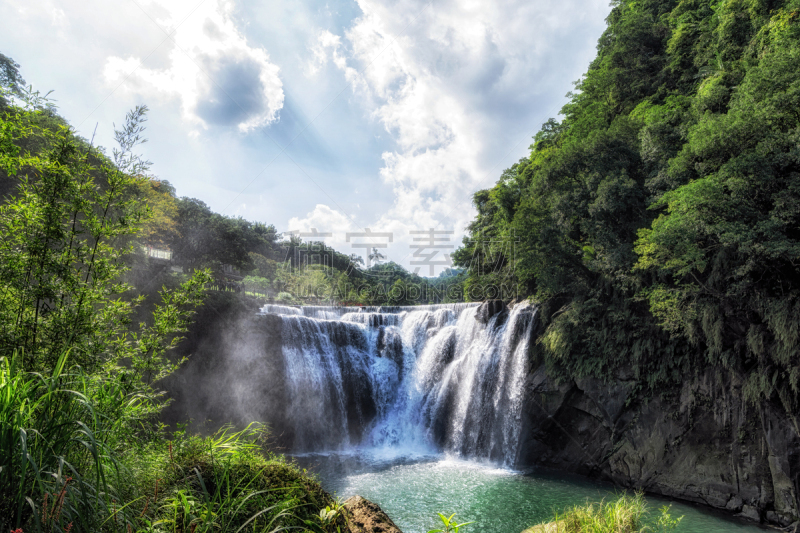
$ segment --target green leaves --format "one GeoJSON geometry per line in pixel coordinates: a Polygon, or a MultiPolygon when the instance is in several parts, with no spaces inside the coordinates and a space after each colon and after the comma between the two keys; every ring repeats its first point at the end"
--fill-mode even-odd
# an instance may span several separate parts
{"type": "Polygon", "coordinates": [[[341,510],[341,506],[334,502],[333,508],[330,506],[326,506],[324,509],[320,509],[318,517],[321,524],[323,528],[327,527],[333,523],[339,515],[341,510]]]}
{"type": "Polygon", "coordinates": [[[116,135],[120,145],[113,162],[78,138],[68,127],[54,120],[46,101],[36,93],[21,93],[27,107],[4,106],[0,120],[0,172],[19,177],[19,189],[0,206],[0,527],[9,528],[25,525],[41,531],[65,531],[74,525],[76,531],[96,531],[112,516],[122,528],[129,518],[120,493],[120,450],[153,429],[152,416],[160,410],[159,394],[149,383],[170,374],[178,365],[168,360],[165,352],[176,345],[203,293],[203,285],[212,279],[207,271],[198,271],[173,291],[162,291],[162,303],[156,307],[151,320],[135,330],[129,323],[140,298],[132,297],[122,275],[128,270],[123,258],[133,250],[132,243],[148,210],[133,192],[145,181],[146,164],[131,151],[140,143],[147,107],[136,107],[116,135]]]}
{"type": "MultiPolygon", "coordinates": [[[[21,142],[21,135],[37,136],[46,142],[41,153],[27,154],[15,148],[3,147],[4,170],[21,172],[21,186],[13,199],[0,206],[0,233],[3,237],[0,249],[0,285],[4,290],[0,296],[1,352],[7,356],[17,347],[24,350],[28,366],[42,368],[53,364],[58,354],[69,348],[73,350],[73,361],[91,366],[107,346],[103,336],[109,332],[99,324],[121,324],[125,306],[97,306],[114,294],[126,289],[117,281],[124,270],[121,260],[127,249],[120,240],[135,233],[136,228],[126,222],[142,208],[126,196],[128,187],[138,179],[127,175],[82,147],[69,129],[64,126],[51,130],[36,126],[42,111],[24,111],[13,107],[2,120],[4,126],[10,125],[17,133],[14,143],[21,142]],[[102,179],[95,178],[99,169],[102,179]],[[32,124],[26,132],[25,124],[32,124]]],[[[119,325],[113,331],[121,332],[119,325]]]]}
{"type": "Polygon", "coordinates": [[[642,533],[646,532],[657,533],[666,533],[675,529],[684,517],[672,518],[669,512],[670,506],[662,506],[655,517],[651,516],[642,492],[636,492],[632,497],[624,493],[612,501],[588,502],[584,505],[571,507],[562,513],[556,512],[554,518],[549,524],[530,528],[535,531],[554,531],[577,532],[590,531],[594,533],[642,533]]]}
{"type": "MultiPolygon", "coordinates": [[[[781,340],[800,325],[800,317],[789,310],[800,297],[800,287],[796,282],[800,260],[800,193],[800,153],[795,142],[800,136],[800,116],[795,111],[800,88],[800,47],[794,42],[776,39],[780,44],[765,47],[760,58],[748,68],[724,113],[705,113],[688,130],[687,141],[679,155],[670,163],[670,172],[692,176],[693,180],[664,194],[651,208],[665,210],[648,228],[640,230],[635,250],[640,257],[635,269],[657,274],[660,283],[639,293],[649,301],[652,312],[665,327],[707,348],[708,362],[742,371],[748,358],[758,360],[757,371],[773,375],[769,368],[776,363],[778,379],[757,380],[764,398],[787,387],[796,389],[795,368],[784,355],[790,348],[781,340]],[[766,319],[777,308],[784,309],[780,319],[766,319]],[[753,340],[753,328],[758,329],[758,343],[753,340]]],[[[786,22],[785,13],[777,12],[772,19],[786,22]]],[[[697,98],[705,98],[702,86],[697,98]]],[[[792,410],[795,399],[785,405],[792,410]]]]}
{"type": "Polygon", "coordinates": [[[584,375],[612,378],[615,366],[629,366],[651,385],[711,365],[770,377],[747,379],[752,398],[779,394],[788,410],[798,407],[800,364],[789,355],[800,328],[800,231],[800,11],[795,0],[770,5],[736,0],[712,5],[702,2],[618,2],[612,11],[596,57],[562,111],[563,121],[549,120],[537,135],[529,157],[505,171],[494,188],[474,194],[477,213],[464,247],[454,254],[458,264],[471,267],[465,287],[479,287],[503,278],[516,280],[523,293],[541,303],[543,331],[534,350],[556,375],[566,378],[584,375]],[[515,254],[499,253],[502,241],[515,241],[515,254]],[[486,269],[487,264],[501,264],[501,269],[486,269]]]}
{"type": "MultiPolygon", "coordinates": [[[[117,394],[107,395],[91,391],[107,391],[115,380],[114,376],[88,376],[80,369],[66,371],[68,358],[66,353],[60,357],[56,366],[48,375],[26,372],[19,367],[19,355],[10,362],[5,358],[0,358],[0,485],[0,522],[9,527],[18,527],[31,517],[46,523],[47,528],[64,527],[70,520],[90,530],[95,515],[78,516],[78,509],[86,505],[97,506],[101,501],[89,502],[101,491],[109,504],[116,493],[107,483],[107,476],[116,465],[111,450],[117,443],[120,420],[109,418],[110,412],[123,408],[131,397],[117,394]],[[33,512],[48,505],[41,494],[61,494],[61,503],[49,513],[33,512]],[[33,502],[33,510],[27,503],[33,502]]],[[[126,409],[123,416],[131,416],[132,410],[126,409]]]]}
{"type": "Polygon", "coordinates": [[[429,533],[458,533],[459,529],[460,528],[473,523],[475,522],[470,522],[458,524],[454,518],[456,513],[454,513],[448,517],[441,513],[437,513],[443,523],[444,529],[435,529],[428,532],[429,533]]]}
{"type": "Polygon", "coordinates": [[[175,368],[163,358],[165,351],[174,346],[202,295],[202,286],[210,280],[208,272],[198,272],[175,291],[163,293],[162,304],[156,307],[152,323],[132,332],[128,323],[137,301],[121,297],[132,288],[121,280],[128,267],[122,259],[133,250],[131,242],[148,210],[133,193],[146,178],[140,176],[149,166],[131,151],[141,142],[147,108],[141,105],[128,114],[123,128],[115,133],[121,147],[114,152],[115,163],[80,142],[66,126],[49,129],[37,125],[43,111],[9,108],[0,123],[8,141],[0,142],[3,170],[20,172],[23,178],[17,194],[0,207],[0,355],[8,357],[18,348],[25,356],[26,369],[45,369],[54,366],[58,355],[70,349],[72,362],[89,371],[100,370],[139,374],[129,376],[132,383],[144,376],[146,380],[159,379],[175,368]],[[27,153],[18,147],[24,136],[35,136],[46,141],[39,153],[27,153]],[[131,364],[123,370],[118,364],[123,360],[131,364]]]}

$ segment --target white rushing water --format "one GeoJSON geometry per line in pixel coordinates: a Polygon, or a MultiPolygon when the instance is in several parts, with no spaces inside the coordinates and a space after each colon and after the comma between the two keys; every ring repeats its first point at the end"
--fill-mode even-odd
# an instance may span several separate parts
{"type": "Polygon", "coordinates": [[[519,304],[484,321],[477,320],[478,304],[444,304],[412,307],[296,307],[266,305],[261,312],[280,315],[287,396],[287,418],[293,422],[294,452],[344,450],[355,447],[386,448],[421,453],[443,451],[466,457],[487,458],[513,466],[518,452],[523,391],[528,351],[535,327],[536,309],[528,304],[519,304]]]}

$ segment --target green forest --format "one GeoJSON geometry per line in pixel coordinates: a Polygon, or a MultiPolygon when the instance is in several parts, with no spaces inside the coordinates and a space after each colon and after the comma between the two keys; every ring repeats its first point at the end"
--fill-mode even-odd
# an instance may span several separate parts
{"type": "Polygon", "coordinates": [[[632,367],[643,391],[668,393],[682,380],[713,368],[740,376],[748,401],[778,404],[794,419],[800,393],[800,0],[615,0],[593,62],[570,94],[560,116],[542,125],[527,156],[502,173],[494,187],[474,193],[476,216],[454,258],[456,266],[438,278],[422,278],[389,261],[366,268],[360,259],[295,237],[284,240],[273,225],[215,213],[201,200],[180,197],[168,181],[150,175],[150,163],[136,155],[145,139],[146,105],[133,109],[115,133],[117,144],[110,152],[77,135],[47,97],[27,86],[14,60],[0,53],[0,516],[0,528],[17,532],[79,532],[342,531],[340,507],[314,478],[282,456],[264,450],[265,429],[255,425],[201,437],[167,430],[158,420],[165,401],[158,382],[184,362],[173,355],[208,290],[235,290],[281,304],[408,305],[504,297],[503,286],[539,305],[542,324],[531,356],[561,380],[589,376],[612,379],[619,367],[632,367]],[[147,248],[170,250],[170,262],[148,257],[147,248]]]}
{"type": "Polygon", "coordinates": [[[536,135],[529,155],[504,172],[494,187],[474,194],[477,216],[469,227],[470,237],[456,255],[456,263],[470,271],[466,286],[512,283],[542,306],[543,330],[535,351],[561,376],[611,376],[618,367],[631,364],[647,386],[674,383],[710,367],[740,375],[748,400],[779,402],[792,414],[798,407],[800,309],[800,2],[743,0],[709,1],[645,1],[615,2],[596,57],[569,97],[560,120],[550,119],[536,135]]]}

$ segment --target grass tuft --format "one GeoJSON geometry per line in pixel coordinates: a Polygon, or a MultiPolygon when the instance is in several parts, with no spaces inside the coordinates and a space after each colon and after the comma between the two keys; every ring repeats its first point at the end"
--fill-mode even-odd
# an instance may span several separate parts
{"type": "Polygon", "coordinates": [[[642,492],[636,492],[632,497],[625,493],[611,501],[590,502],[570,508],[563,512],[555,512],[553,521],[528,528],[525,533],[664,533],[674,530],[683,517],[672,518],[669,512],[669,506],[662,506],[654,518],[649,512],[646,501],[642,492]]]}

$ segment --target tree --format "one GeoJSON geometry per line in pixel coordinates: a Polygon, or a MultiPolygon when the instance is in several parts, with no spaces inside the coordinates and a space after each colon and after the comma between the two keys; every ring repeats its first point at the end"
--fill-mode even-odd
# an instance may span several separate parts
{"type": "Polygon", "coordinates": [[[389,302],[393,305],[409,305],[415,303],[413,299],[413,289],[406,281],[401,278],[397,278],[388,291],[389,302]]]}
{"type": "Polygon", "coordinates": [[[371,252],[368,256],[368,261],[372,264],[376,265],[379,264],[387,258],[384,255],[380,253],[378,249],[373,247],[371,252]]]}
{"type": "Polygon", "coordinates": [[[640,229],[636,249],[640,257],[636,268],[654,275],[656,282],[640,291],[665,329],[687,336],[695,345],[705,346],[707,362],[748,375],[745,391],[751,399],[778,394],[790,411],[796,408],[800,384],[800,364],[796,357],[800,326],[800,159],[796,148],[800,135],[800,47],[797,43],[800,27],[777,27],[772,32],[770,45],[763,49],[758,64],[750,67],[723,113],[705,113],[688,131],[686,144],[668,168],[673,176],[689,176],[691,181],[663,194],[651,207],[661,212],[649,228],[640,229]]]}
{"type": "Polygon", "coordinates": [[[469,227],[470,237],[454,255],[456,264],[469,269],[465,285],[468,294],[509,280],[540,304],[542,332],[534,349],[556,375],[569,378],[586,375],[609,378],[616,367],[634,365],[651,387],[660,382],[678,383],[683,375],[712,368],[737,375],[746,382],[745,392],[753,402],[778,397],[790,413],[800,407],[800,366],[795,359],[800,327],[800,244],[800,168],[797,145],[800,122],[800,20],[797,0],[764,2],[615,1],[595,57],[562,111],[562,121],[549,120],[536,135],[529,156],[503,172],[495,186],[473,195],[477,214],[469,227]]]}
{"type": "Polygon", "coordinates": [[[36,126],[36,119],[44,110],[30,105],[26,108],[11,107],[6,110],[0,126],[0,169],[11,175],[21,175],[19,193],[0,208],[0,288],[0,357],[11,358],[16,351],[23,355],[25,368],[50,368],[68,350],[72,361],[91,371],[106,363],[129,359],[137,372],[160,374],[164,351],[173,341],[167,337],[183,329],[190,308],[198,302],[206,274],[200,273],[185,284],[183,290],[164,295],[164,305],[156,311],[166,321],[153,330],[147,326],[132,335],[128,327],[129,316],[138,301],[125,301],[119,297],[131,288],[121,281],[126,268],[124,257],[132,251],[131,239],[136,236],[148,214],[145,204],[133,193],[147,181],[148,164],[133,153],[135,146],[141,142],[147,108],[141,105],[127,115],[125,125],[114,133],[120,147],[113,151],[113,161],[80,142],[66,125],[51,131],[36,126]],[[36,153],[22,150],[17,143],[30,135],[44,137],[44,150],[36,153]]]}
{"type": "MultiPolygon", "coordinates": [[[[11,58],[0,53],[0,86],[8,89],[13,95],[21,96],[26,83],[19,72],[20,65],[11,58]]],[[[2,101],[2,95],[0,95],[0,101],[2,101]]]]}
{"type": "Polygon", "coordinates": [[[250,252],[255,253],[273,261],[280,256],[277,243],[278,234],[274,226],[261,223],[253,223],[240,218],[227,217],[213,212],[208,205],[197,199],[183,197],[177,200],[176,235],[170,245],[174,253],[174,261],[191,268],[206,266],[219,270],[222,264],[229,264],[243,271],[250,271],[254,266],[250,252]]]}
{"type": "Polygon", "coordinates": [[[147,108],[141,105],[127,115],[124,126],[114,134],[119,145],[110,159],[75,136],[70,128],[39,119],[50,112],[36,93],[22,92],[20,97],[26,107],[7,106],[0,116],[0,170],[20,178],[19,190],[0,207],[0,449],[0,527],[10,529],[47,520],[52,527],[56,521],[38,506],[50,494],[60,494],[59,508],[78,531],[97,531],[124,510],[120,509],[118,448],[152,428],[151,419],[163,405],[151,384],[173,371],[179,363],[168,359],[166,351],[176,345],[211,275],[200,270],[174,291],[164,291],[148,322],[134,326],[129,323],[140,298],[126,298],[132,288],[121,280],[127,269],[124,259],[149,212],[136,193],[147,180],[147,164],[132,151],[142,140],[147,108]]]}
{"type": "Polygon", "coordinates": [[[137,195],[146,205],[149,211],[147,219],[143,221],[141,230],[137,236],[138,240],[147,245],[158,247],[167,247],[173,245],[179,238],[177,220],[178,210],[174,187],[166,180],[149,179],[141,181],[136,184],[137,195]]]}

